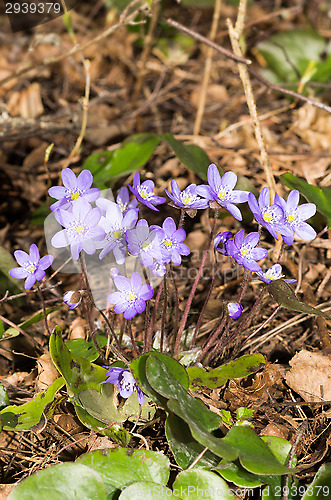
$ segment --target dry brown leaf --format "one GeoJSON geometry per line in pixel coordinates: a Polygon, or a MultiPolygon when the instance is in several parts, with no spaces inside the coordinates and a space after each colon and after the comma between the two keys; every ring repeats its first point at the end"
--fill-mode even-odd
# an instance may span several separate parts
{"type": "Polygon", "coordinates": [[[86,335],[85,334],[85,329],[86,323],[84,319],[80,317],[78,317],[74,319],[74,320],[71,324],[69,331],[69,339],[76,339],[80,338],[85,339],[86,335]]]}
{"type": "Polygon", "coordinates": [[[59,376],[59,374],[55,367],[50,355],[50,353],[46,353],[41,356],[37,359],[38,375],[36,381],[36,390],[39,392],[43,390],[48,388],[59,376]]]}
{"type": "MultiPolygon", "coordinates": [[[[216,84],[212,84],[208,86],[206,98],[206,105],[218,103],[227,102],[229,98],[227,90],[224,85],[216,84]]],[[[197,86],[191,93],[190,100],[194,107],[198,108],[200,102],[201,96],[201,86],[197,86]]]]}
{"type": "Polygon", "coordinates": [[[293,112],[294,120],[291,130],[307,143],[315,150],[329,150],[331,139],[331,115],[327,112],[311,105],[307,103],[299,108],[299,109],[293,112]]]}
{"type": "Polygon", "coordinates": [[[29,87],[25,88],[20,92],[13,92],[10,97],[7,105],[7,109],[8,113],[12,116],[20,116],[27,119],[35,118],[39,116],[44,112],[44,108],[42,103],[41,94],[41,90],[39,82],[33,82],[29,87]]]}
{"type": "Polygon", "coordinates": [[[273,422],[270,422],[266,427],[261,430],[260,435],[261,436],[274,436],[279,437],[284,439],[288,439],[288,435],[289,433],[287,429],[284,425],[280,426],[280,425],[273,422]]]}
{"type": "Polygon", "coordinates": [[[290,362],[291,369],[289,371],[286,375],[286,383],[306,401],[316,401],[331,400],[331,358],[320,353],[316,352],[309,352],[305,350],[302,350],[293,357],[290,362]]]}

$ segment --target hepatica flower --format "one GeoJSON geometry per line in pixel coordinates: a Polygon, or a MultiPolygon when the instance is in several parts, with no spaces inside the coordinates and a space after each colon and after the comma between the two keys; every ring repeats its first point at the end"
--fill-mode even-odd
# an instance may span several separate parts
{"type": "MultiPolygon", "coordinates": [[[[285,275],[282,274],[282,267],[280,264],[276,264],[272,266],[265,272],[261,271],[256,273],[259,277],[260,279],[266,283],[270,283],[275,280],[282,279],[285,275]]],[[[293,283],[297,281],[296,279],[286,279],[282,280],[288,283],[293,283]]]]}
{"type": "Polygon", "coordinates": [[[240,230],[235,236],[234,241],[230,240],[226,242],[226,250],[228,255],[233,257],[238,263],[242,265],[247,269],[251,271],[256,272],[262,271],[261,267],[256,261],[260,260],[266,257],[268,253],[268,251],[259,247],[255,247],[258,243],[260,236],[258,232],[253,232],[244,237],[244,230],[240,230]]]}
{"type": "Polygon", "coordinates": [[[214,245],[215,249],[224,255],[228,255],[226,249],[226,243],[232,236],[232,232],[228,231],[224,231],[226,232],[219,233],[214,239],[214,245]]]}
{"type": "Polygon", "coordinates": [[[15,258],[20,267],[13,268],[9,270],[9,275],[14,278],[18,279],[22,279],[26,278],[24,286],[25,290],[29,290],[35,283],[35,282],[43,279],[45,275],[45,270],[50,267],[53,261],[53,256],[49,255],[45,255],[41,259],[38,248],[34,243],[30,247],[29,254],[21,250],[17,250],[13,253],[15,258]]]}
{"type": "Polygon", "coordinates": [[[63,302],[67,305],[70,310],[75,309],[80,303],[82,299],[82,293],[79,291],[67,291],[63,296],[63,302]]]}
{"type": "Polygon", "coordinates": [[[114,311],[117,315],[124,312],[124,318],[129,319],[133,317],[138,313],[142,313],[146,307],[146,301],[150,299],[153,295],[153,289],[150,285],[142,284],[142,279],[139,273],[133,272],[130,280],[123,276],[118,275],[113,278],[113,280],[118,291],[112,293],[107,296],[107,299],[110,304],[115,304],[114,311]]]}
{"type": "Polygon", "coordinates": [[[147,221],[144,219],[140,219],[134,229],[128,230],[126,234],[127,246],[129,253],[134,256],[138,256],[140,263],[146,267],[151,267],[155,261],[163,261],[164,260],[160,246],[162,233],[157,232],[162,229],[157,226],[149,227],[147,221]]]}
{"type": "Polygon", "coordinates": [[[203,209],[207,208],[209,204],[207,200],[200,197],[197,193],[197,187],[195,184],[191,184],[182,191],[180,191],[179,187],[176,181],[172,179],[171,183],[172,195],[165,189],[168,196],[173,202],[177,207],[188,209],[203,209]]]}
{"type": "Polygon", "coordinates": [[[138,401],[140,405],[144,404],[145,397],[144,393],[138,385],[130,371],[126,369],[118,367],[113,367],[105,366],[104,368],[110,370],[106,372],[107,378],[103,383],[117,384],[119,391],[120,395],[124,398],[129,398],[133,393],[136,389],[138,396],[138,401]]]}
{"type": "Polygon", "coordinates": [[[227,172],[221,177],[218,169],[215,164],[211,164],[208,169],[207,175],[208,179],[208,185],[197,186],[197,193],[205,198],[209,201],[215,201],[231,213],[237,220],[242,221],[242,216],[240,210],[233,203],[242,203],[247,201],[249,192],[238,190],[234,190],[237,180],[237,175],[232,171],[227,172]]]}
{"type": "Polygon", "coordinates": [[[79,174],[77,178],[71,169],[67,168],[62,170],[61,175],[63,183],[63,186],[55,186],[50,188],[48,192],[51,197],[60,200],[51,205],[50,209],[54,211],[60,208],[65,209],[69,208],[75,201],[82,198],[89,202],[97,200],[100,195],[100,189],[91,187],[93,181],[93,177],[89,170],[84,170],[79,174]]]}
{"type": "Polygon", "coordinates": [[[124,187],[121,187],[119,191],[116,199],[116,203],[119,207],[124,216],[128,210],[132,209],[137,211],[137,213],[139,212],[138,203],[137,199],[135,198],[130,201],[129,198],[129,192],[127,187],[123,186],[124,187]]]}
{"type": "Polygon", "coordinates": [[[64,228],[53,236],[51,243],[55,248],[62,248],[70,245],[71,253],[74,260],[77,260],[82,249],[89,255],[94,254],[96,250],[96,246],[95,242],[105,239],[105,232],[103,228],[97,225],[101,218],[101,212],[99,208],[92,209],[91,205],[83,199],[79,199],[74,203],[72,213],[62,209],[56,210],[54,214],[56,219],[64,228]]]}
{"type": "Polygon", "coordinates": [[[306,241],[312,241],[316,236],[316,232],[311,226],[304,221],[313,216],[316,212],[316,206],[312,203],[308,203],[298,206],[300,195],[298,190],[294,190],[290,192],[286,201],[276,193],[275,198],[275,203],[280,206],[283,210],[285,218],[284,222],[286,226],[290,231],[290,235],[283,235],[284,242],[289,245],[293,243],[294,239],[294,233],[302,239],[306,241]]]}
{"type": "Polygon", "coordinates": [[[270,193],[268,187],[264,187],[259,196],[258,203],[253,193],[248,193],[248,203],[251,210],[255,217],[256,221],[267,229],[276,240],[278,241],[277,232],[285,236],[291,236],[292,231],[286,226],[285,221],[284,212],[280,205],[275,204],[271,205],[270,202],[270,193]]]}
{"type": "Polygon", "coordinates": [[[228,314],[228,316],[232,318],[233,319],[237,319],[242,315],[243,307],[242,305],[238,303],[231,302],[227,304],[228,314]]]}
{"type": "Polygon", "coordinates": [[[140,175],[138,172],[134,175],[133,182],[133,187],[129,186],[131,191],[141,203],[158,212],[158,209],[153,205],[158,205],[163,203],[167,200],[165,198],[154,195],[154,182],[150,180],[147,180],[142,183],[140,181],[140,175]]]}
{"type": "Polygon", "coordinates": [[[138,215],[137,211],[132,209],[128,210],[124,216],[118,204],[103,198],[101,198],[96,201],[98,208],[106,210],[105,217],[102,217],[99,224],[105,231],[106,235],[102,241],[96,243],[96,248],[102,248],[99,257],[101,260],[108,252],[112,250],[116,261],[119,264],[123,264],[125,260],[126,246],[127,246],[126,241],[125,234],[127,230],[133,228],[137,221],[138,215]]]}
{"type": "Polygon", "coordinates": [[[176,225],[174,221],[171,217],[167,217],[163,223],[162,228],[162,232],[159,233],[161,242],[161,250],[165,257],[165,261],[168,262],[172,261],[175,266],[181,265],[181,255],[189,255],[191,249],[183,242],[186,237],[186,233],[183,228],[177,229],[176,225]]]}

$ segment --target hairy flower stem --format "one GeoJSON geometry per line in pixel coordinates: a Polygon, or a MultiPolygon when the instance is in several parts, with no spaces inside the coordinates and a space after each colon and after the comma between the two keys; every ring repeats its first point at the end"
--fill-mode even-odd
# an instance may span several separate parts
{"type": "Polygon", "coordinates": [[[282,242],[278,257],[277,258],[276,263],[277,265],[280,261],[282,256],[283,250],[284,252],[285,244],[283,239],[282,242]]]}
{"type": "Polygon", "coordinates": [[[37,285],[38,294],[40,298],[42,305],[44,320],[45,328],[50,338],[51,335],[51,332],[48,323],[47,318],[45,301],[43,295],[43,294],[39,285],[37,285]]]}
{"type": "Polygon", "coordinates": [[[98,344],[93,326],[91,315],[93,300],[91,291],[88,280],[85,259],[83,254],[81,251],[80,256],[80,261],[82,273],[82,277],[87,294],[82,298],[86,300],[86,318],[89,330],[91,337],[100,356],[102,360],[102,362],[106,362],[104,355],[98,344]]]}
{"type": "Polygon", "coordinates": [[[190,350],[195,344],[199,329],[201,325],[206,308],[212,292],[214,285],[216,277],[216,272],[214,269],[210,286],[204,303],[197,322],[194,331],[190,345],[190,350]]]}
{"type": "Polygon", "coordinates": [[[127,328],[131,341],[133,348],[137,356],[139,356],[140,353],[137,345],[135,341],[133,336],[131,324],[131,320],[126,320],[126,324],[127,328]]]}
{"type": "Polygon", "coordinates": [[[156,315],[157,310],[161,295],[163,287],[164,282],[162,281],[159,287],[157,295],[155,301],[152,313],[149,324],[146,326],[144,342],[144,352],[149,352],[151,348],[152,344],[152,341],[154,326],[156,315]]]}
{"type": "Polygon", "coordinates": [[[165,327],[167,308],[167,303],[168,299],[167,292],[167,279],[166,281],[167,272],[164,276],[164,300],[163,304],[162,321],[161,326],[160,345],[160,352],[163,352],[164,340],[165,327]]]}
{"type": "Polygon", "coordinates": [[[179,328],[176,338],[174,352],[174,358],[177,359],[178,357],[180,344],[183,332],[185,327],[189,312],[193,299],[198,283],[202,274],[203,270],[212,241],[214,235],[218,213],[218,209],[215,209],[215,213],[213,223],[210,234],[206,249],[203,255],[199,269],[188,298],[182,319],[179,328]]]}
{"type": "Polygon", "coordinates": [[[185,211],[182,207],[180,213],[180,218],[178,226],[178,229],[182,228],[184,223],[185,213],[185,211]]]}
{"type": "Polygon", "coordinates": [[[226,324],[228,319],[229,319],[226,315],[221,322],[219,326],[214,332],[205,344],[201,352],[196,360],[196,362],[200,362],[206,355],[209,350],[214,343],[217,338],[222,331],[226,324]]]}
{"type": "Polygon", "coordinates": [[[180,312],[179,305],[179,298],[178,289],[177,285],[176,280],[173,273],[171,273],[170,276],[173,284],[175,295],[175,314],[174,323],[175,327],[173,329],[171,333],[171,337],[172,335],[175,341],[175,335],[179,321],[179,316],[180,312]]]}

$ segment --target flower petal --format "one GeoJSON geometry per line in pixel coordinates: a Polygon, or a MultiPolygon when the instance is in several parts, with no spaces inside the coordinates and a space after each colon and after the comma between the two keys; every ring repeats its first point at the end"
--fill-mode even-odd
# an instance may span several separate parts
{"type": "Polygon", "coordinates": [[[21,267],[16,267],[18,268],[13,268],[8,271],[9,275],[14,278],[16,279],[20,279],[25,278],[27,277],[29,273],[25,268],[21,267]]]}
{"type": "Polygon", "coordinates": [[[128,278],[120,275],[114,278],[114,283],[118,290],[127,292],[131,290],[131,284],[128,278]]]}
{"type": "Polygon", "coordinates": [[[66,188],[62,186],[53,186],[55,187],[51,187],[48,191],[49,196],[55,199],[60,200],[66,196],[66,188]]]}
{"type": "Polygon", "coordinates": [[[54,235],[51,240],[51,244],[56,248],[60,248],[68,246],[70,243],[66,229],[63,229],[54,235]]]}
{"type": "Polygon", "coordinates": [[[231,190],[233,190],[237,182],[237,176],[234,172],[230,171],[228,171],[222,176],[221,181],[221,185],[231,190]]]}
{"type": "Polygon", "coordinates": [[[299,206],[297,210],[301,221],[304,221],[315,215],[316,211],[316,205],[312,203],[307,203],[299,206]]]}
{"type": "Polygon", "coordinates": [[[270,206],[270,192],[268,187],[264,187],[261,192],[259,196],[259,205],[261,209],[266,208],[270,206]]]}
{"type": "Polygon", "coordinates": [[[25,281],[25,282],[24,286],[25,290],[29,290],[35,283],[36,282],[36,278],[34,274],[29,274],[25,281]]]}
{"type": "Polygon", "coordinates": [[[221,177],[218,169],[215,164],[211,164],[208,168],[207,176],[209,185],[215,192],[218,192],[221,186],[221,177]]]}
{"type": "Polygon", "coordinates": [[[28,254],[22,250],[17,250],[14,252],[14,256],[17,262],[20,266],[22,266],[26,264],[30,261],[30,257],[29,254],[28,254]]]}
{"type": "Polygon", "coordinates": [[[236,220],[241,221],[242,219],[242,215],[238,207],[237,207],[231,203],[227,203],[225,207],[225,205],[221,205],[223,206],[231,213],[236,220]]]}
{"type": "Polygon", "coordinates": [[[316,233],[314,229],[308,224],[304,222],[299,222],[301,223],[296,224],[294,228],[295,233],[302,239],[306,241],[310,241],[314,239],[316,237],[316,233]]]}
{"type": "Polygon", "coordinates": [[[93,181],[93,177],[90,171],[85,169],[78,175],[77,180],[77,187],[83,191],[87,191],[91,186],[93,181]]]}
{"type": "Polygon", "coordinates": [[[75,175],[71,169],[67,168],[66,168],[62,170],[61,175],[63,183],[65,187],[71,190],[73,190],[77,188],[77,180],[75,175]]]}
{"type": "Polygon", "coordinates": [[[286,203],[287,207],[286,210],[287,212],[291,212],[298,206],[300,195],[298,190],[292,190],[289,194],[286,203]]]}
{"type": "Polygon", "coordinates": [[[39,268],[45,270],[52,265],[53,261],[53,256],[51,255],[46,255],[42,257],[39,262],[39,268]]]}

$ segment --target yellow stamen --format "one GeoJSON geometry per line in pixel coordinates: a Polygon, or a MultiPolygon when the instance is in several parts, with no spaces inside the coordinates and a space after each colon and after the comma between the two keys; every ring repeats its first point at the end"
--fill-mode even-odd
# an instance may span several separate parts
{"type": "Polygon", "coordinates": [[[113,238],[118,239],[120,239],[122,235],[123,234],[121,230],[115,230],[113,233],[113,238]]]}
{"type": "Polygon", "coordinates": [[[164,240],[164,245],[169,248],[170,247],[172,246],[172,241],[173,240],[168,239],[164,240]]]}
{"type": "Polygon", "coordinates": [[[128,295],[128,300],[130,301],[134,301],[136,298],[137,297],[135,293],[133,292],[129,292],[128,295]]]}
{"type": "Polygon", "coordinates": [[[189,203],[190,202],[190,198],[188,197],[184,197],[182,200],[183,204],[185,205],[189,203]]]}
{"type": "Polygon", "coordinates": [[[71,194],[71,199],[73,200],[77,200],[79,197],[80,196],[78,192],[75,192],[71,194]]]}
{"type": "Polygon", "coordinates": [[[272,219],[272,215],[268,212],[266,212],[263,214],[263,218],[265,222],[270,222],[272,219]]]}
{"type": "Polygon", "coordinates": [[[245,247],[243,247],[240,251],[241,255],[244,257],[246,257],[249,253],[249,249],[248,249],[245,247]]]}
{"type": "Polygon", "coordinates": [[[293,215],[288,215],[287,218],[287,220],[290,224],[294,222],[295,220],[295,216],[293,215]]]}
{"type": "Polygon", "coordinates": [[[82,225],[77,225],[75,229],[77,233],[83,233],[84,231],[84,226],[82,225]]]}
{"type": "Polygon", "coordinates": [[[227,196],[227,195],[226,191],[222,188],[221,188],[218,193],[218,198],[222,200],[225,200],[227,196]]]}
{"type": "Polygon", "coordinates": [[[34,273],[36,270],[36,266],[33,264],[28,267],[28,271],[31,273],[34,273]]]}

